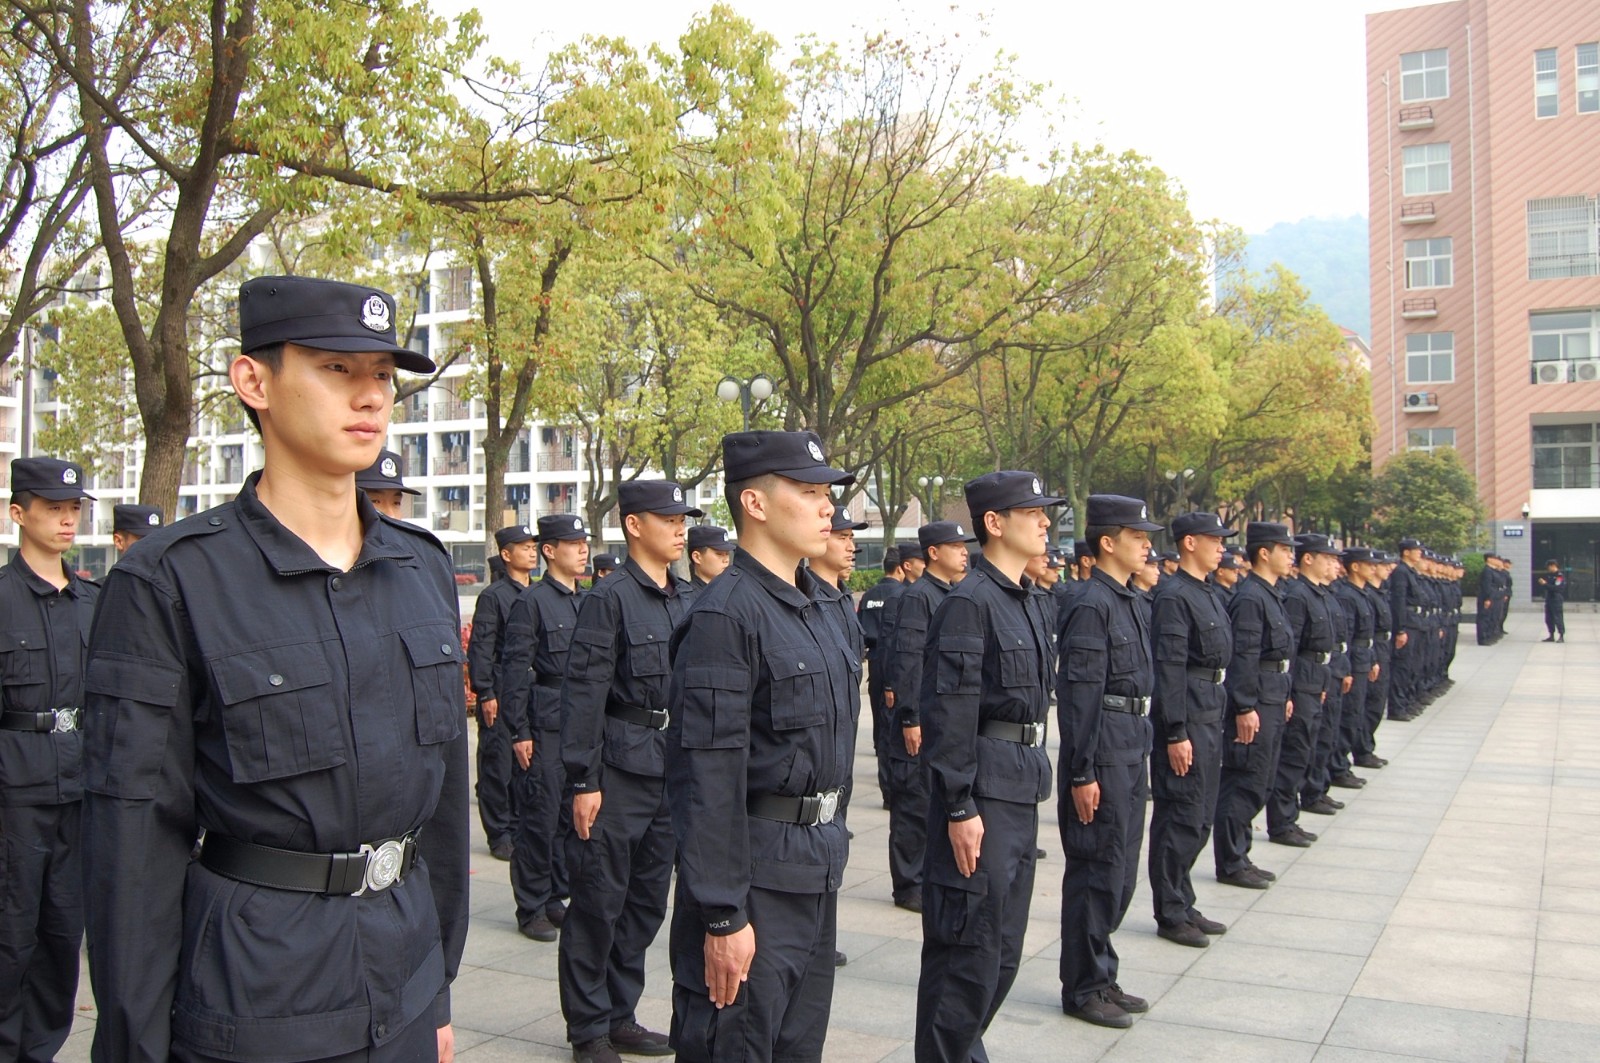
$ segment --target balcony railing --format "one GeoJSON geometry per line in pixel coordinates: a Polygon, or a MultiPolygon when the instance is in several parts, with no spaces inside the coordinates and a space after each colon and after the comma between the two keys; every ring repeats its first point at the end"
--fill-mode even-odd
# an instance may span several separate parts
{"type": "Polygon", "coordinates": [[[537,456],[539,470],[548,472],[567,471],[572,471],[576,469],[576,460],[575,456],[558,452],[540,451],[537,456]]]}
{"type": "Polygon", "coordinates": [[[1600,466],[1592,464],[1542,467],[1536,464],[1533,469],[1533,487],[1540,490],[1553,489],[1600,489],[1600,466]]]}
{"type": "Polygon", "coordinates": [[[1600,255],[1591,252],[1587,253],[1529,256],[1529,280],[1600,276],[1600,255]]]}
{"type": "Polygon", "coordinates": [[[469,401],[455,400],[434,402],[433,411],[433,420],[440,421],[466,420],[471,418],[471,405],[469,401]]]}
{"type": "Polygon", "coordinates": [[[470,458],[466,455],[458,456],[442,456],[435,462],[434,475],[467,475],[471,473],[470,458]]]}
{"type": "Polygon", "coordinates": [[[1401,223],[1406,225],[1430,223],[1437,219],[1434,201],[1424,201],[1404,204],[1401,208],[1400,217],[1401,223]]]}
{"type": "Polygon", "coordinates": [[[1409,319],[1433,318],[1437,316],[1437,300],[1432,297],[1406,299],[1402,301],[1402,318],[1409,319]]]}
{"type": "Polygon", "coordinates": [[[1431,128],[1435,123],[1433,108],[1429,105],[1414,105],[1400,108],[1398,116],[1398,125],[1401,130],[1411,130],[1431,128]]]}

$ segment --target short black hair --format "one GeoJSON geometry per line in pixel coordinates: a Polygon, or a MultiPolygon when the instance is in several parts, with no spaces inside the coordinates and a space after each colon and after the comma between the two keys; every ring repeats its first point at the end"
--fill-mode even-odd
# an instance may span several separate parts
{"type": "Polygon", "coordinates": [[[730,513],[730,517],[736,536],[743,532],[743,524],[745,513],[740,497],[743,491],[749,489],[770,490],[770,484],[776,474],[766,473],[736,482],[731,482],[726,485],[724,494],[730,513]]]}
{"type": "Polygon", "coordinates": [[[23,490],[12,493],[10,500],[10,504],[18,506],[26,511],[30,506],[33,500],[38,497],[34,492],[23,490]]]}
{"type": "MultiPolygon", "coordinates": [[[[240,352],[268,367],[275,374],[281,371],[284,359],[285,343],[269,344],[249,352],[240,352]]],[[[259,435],[262,430],[258,412],[240,399],[238,399],[247,417],[259,435]]]]}
{"type": "Polygon", "coordinates": [[[1086,530],[1086,542],[1090,556],[1098,558],[1100,554],[1100,548],[1099,544],[1102,537],[1117,539],[1125,529],[1123,526],[1102,525],[1100,526],[1089,526],[1086,530]]]}
{"type": "Polygon", "coordinates": [[[1300,567],[1303,557],[1320,552],[1311,548],[1302,546],[1297,546],[1295,550],[1295,564],[1300,567]]]}
{"type": "Polygon", "coordinates": [[[1257,542],[1246,545],[1247,562],[1253,567],[1260,562],[1259,555],[1270,552],[1276,544],[1271,542],[1257,542]]]}
{"type": "Polygon", "coordinates": [[[973,534],[979,547],[986,545],[989,538],[989,533],[984,519],[989,512],[994,512],[1003,516],[1006,511],[996,510],[988,510],[971,514],[974,522],[973,534]]]}
{"type": "Polygon", "coordinates": [[[882,569],[888,575],[900,570],[902,566],[899,551],[895,548],[890,546],[885,552],[882,562],[882,569]]]}

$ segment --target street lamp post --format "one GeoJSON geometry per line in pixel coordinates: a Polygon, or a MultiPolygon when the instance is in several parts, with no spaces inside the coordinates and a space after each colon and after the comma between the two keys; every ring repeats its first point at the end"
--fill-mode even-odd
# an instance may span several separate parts
{"type": "Polygon", "coordinates": [[[754,403],[764,401],[775,393],[775,382],[766,374],[759,374],[747,381],[731,376],[726,376],[716,385],[716,394],[719,399],[730,402],[736,400],[740,402],[743,422],[743,430],[749,431],[754,403]]]}
{"type": "Polygon", "coordinates": [[[935,475],[931,477],[923,475],[918,478],[917,483],[925,492],[929,487],[933,487],[932,501],[929,507],[929,511],[925,516],[925,520],[938,519],[939,511],[939,504],[942,500],[942,487],[946,479],[941,475],[935,475]]]}
{"type": "Polygon", "coordinates": [[[1169,470],[1165,473],[1166,477],[1173,485],[1177,512],[1182,513],[1185,509],[1184,501],[1187,482],[1194,476],[1195,472],[1194,468],[1187,468],[1181,471],[1169,470]]]}

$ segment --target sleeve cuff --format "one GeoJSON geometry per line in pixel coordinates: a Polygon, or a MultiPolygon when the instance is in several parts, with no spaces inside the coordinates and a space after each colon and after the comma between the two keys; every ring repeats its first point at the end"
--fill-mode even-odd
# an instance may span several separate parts
{"type": "Polygon", "coordinates": [[[707,912],[706,932],[713,936],[727,936],[738,932],[749,925],[748,915],[741,909],[726,909],[719,912],[707,912]]]}
{"type": "Polygon", "coordinates": [[[448,983],[439,990],[433,1005],[433,1017],[435,1029],[440,1028],[451,1024],[451,989],[448,983]]]}
{"type": "Polygon", "coordinates": [[[979,814],[974,801],[968,799],[963,801],[947,806],[947,819],[952,822],[960,822],[974,818],[979,814]]]}
{"type": "Polygon", "coordinates": [[[598,792],[600,788],[598,776],[589,776],[583,778],[572,780],[571,785],[575,792],[598,792]]]}
{"type": "Polygon", "coordinates": [[[900,725],[901,729],[912,728],[918,728],[921,726],[920,721],[920,714],[908,711],[901,714],[900,725]]]}
{"type": "Polygon", "coordinates": [[[1180,724],[1175,726],[1170,726],[1167,731],[1167,736],[1166,740],[1169,745],[1188,741],[1188,737],[1186,726],[1180,724]]]}

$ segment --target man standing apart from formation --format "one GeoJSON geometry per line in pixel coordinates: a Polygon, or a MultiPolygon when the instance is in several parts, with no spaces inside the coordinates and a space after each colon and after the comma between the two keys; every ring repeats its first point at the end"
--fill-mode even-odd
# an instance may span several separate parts
{"type": "Polygon", "coordinates": [[[1564,604],[1567,591],[1566,576],[1561,572],[1558,561],[1552,559],[1546,562],[1546,570],[1535,578],[1535,586],[1544,596],[1544,617],[1547,628],[1547,636],[1543,642],[1559,641],[1564,642],[1565,629],[1564,620],[1564,604]]]}
{"type": "Polygon", "coordinates": [[[1093,574],[1062,629],[1057,697],[1061,733],[1059,819],[1067,863],[1063,888],[1061,975],[1064,1013],[1097,1025],[1124,1029],[1132,1024],[1131,1014],[1149,1010],[1146,1000],[1124,992],[1117,981],[1118,956],[1110,938],[1127,912],[1136,886],[1148,784],[1146,761],[1152,740],[1147,718],[1154,688],[1149,609],[1143,595],[1126,584],[1145,565],[1150,547],[1149,533],[1162,527],[1150,521],[1143,501],[1119,495],[1091,495],[1088,500],[1088,543],[1097,560],[1093,574]]]}
{"type": "Polygon", "coordinates": [[[634,481],[619,484],[618,501],[629,551],[625,563],[582,598],[561,694],[562,760],[573,791],[573,835],[566,859],[572,894],[559,945],[559,984],[562,1007],[576,1063],[617,1063],[619,1050],[648,1055],[670,1054],[666,1036],[641,1027],[634,1014],[645,982],[645,952],[664,921],[674,850],[664,779],[669,637],[694,600],[691,584],[672,575],[668,567],[682,555],[686,539],[685,516],[701,517],[703,512],[686,504],[681,486],[671,481],[634,481]]]}
{"type": "Polygon", "coordinates": [[[1215,815],[1222,758],[1223,716],[1227,705],[1226,672],[1232,656],[1231,626],[1218,588],[1207,580],[1222,559],[1225,538],[1237,534],[1212,513],[1187,513],[1174,519],[1171,532],[1178,546],[1179,569],[1156,590],[1152,614],[1155,684],[1151,762],[1152,816],[1150,827],[1149,875],[1159,936],[1186,946],[1207,947],[1209,936],[1225,932],[1225,924],[1205,918],[1196,908],[1191,867],[1209,839],[1215,815]]]}
{"type": "Polygon", "coordinates": [[[965,485],[965,497],[982,555],[939,606],[928,629],[920,694],[923,753],[929,774],[928,831],[923,880],[923,946],[916,1018],[915,1055],[919,1063],[964,1063],[988,1060],[982,1039],[1016,979],[1030,906],[1037,862],[1038,803],[1050,793],[1051,768],[1044,748],[1053,653],[1044,602],[1022,574],[1030,559],[1044,554],[1052,521],[1047,509],[1066,500],[1045,495],[1037,475],[1012,469],[980,476],[965,485]]]}
{"type": "Polygon", "coordinates": [[[847,831],[838,814],[853,764],[860,663],[803,561],[826,552],[832,531],[831,485],[853,483],[851,474],[827,467],[818,436],[809,432],[754,431],[729,434],[723,441],[726,494],[739,544],[731,566],[706,590],[674,635],[668,754],[673,826],[679,845],[678,881],[671,935],[673,990],[672,1044],[681,1063],[739,1060],[814,1063],[822,1058],[834,985],[837,898],[848,854],[847,831]]]}
{"type": "Polygon", "coordinates": [[[450,557],[429,532],[381,516],[355,488],[354,474],[375,461],[390,419],[397,367],[424,374],[434,364],[395,342],[393,298],[366,287],[298,277],[262,277],[239,289],[240,350],[230,367],[231,384],[260,432],[266,459],[235,500],[151,534],[110,572],[94,626],[87,675],[85,863],[89,955],[98,1012],[92,1058],[99,1063],[233,1061],[380,1063],[453,1058],[449,987],[466,937],[469,812],[458,606],[450,557]]]}

